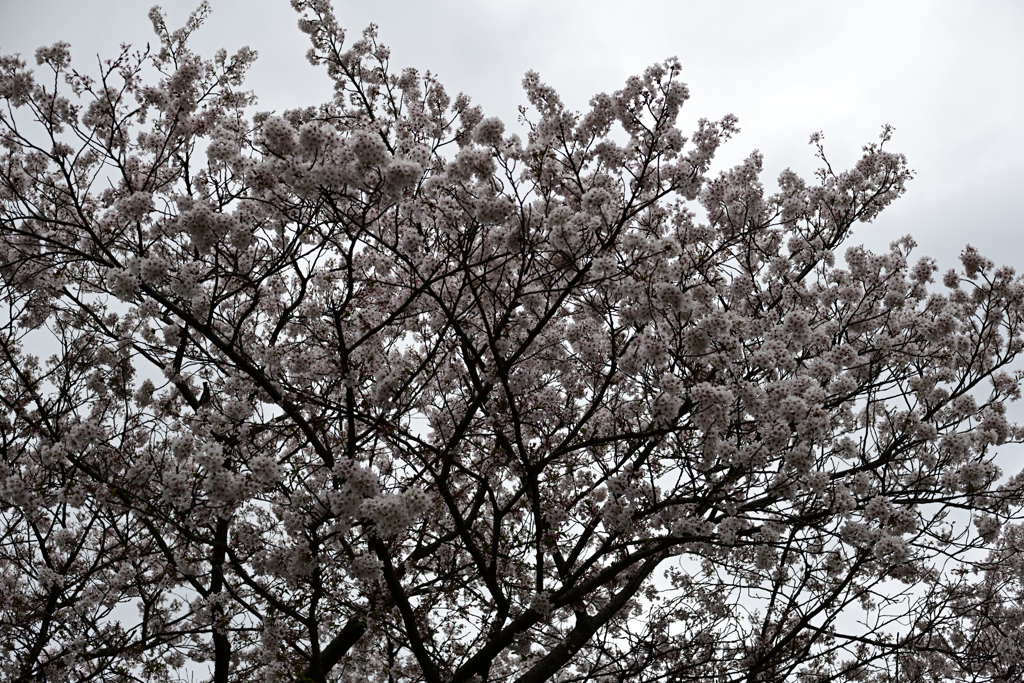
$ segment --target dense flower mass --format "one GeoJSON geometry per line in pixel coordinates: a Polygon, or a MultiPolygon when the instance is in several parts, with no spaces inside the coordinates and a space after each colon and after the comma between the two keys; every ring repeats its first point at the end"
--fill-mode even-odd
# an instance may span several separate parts
{"type": "Polygon", "coordinates": [[[205,4],[177,31],[150,12],[159,43],[152,52],[124,51],[93,77],[74,70],[66,43],[38,50],[36,74],[17,56],[0,57],[0,444],[0,679],[7,681],[168,681],[198,673],[213,681],[534,682],[1019,680],[1024,667],[1024,475],[1003,476],[996,455],[1024,438],[1006,410],[1020,395],[1024,281],[967,246],[958,269],[943,274],[904,237],[879,254],[848,243],[855,223],[870,220],[902,194],[911,174],[886,128],[850,171],[834,172],[813,135],[823,169],[811,180],[783,171],[774,195],[762,186],[759,153],[723,173],[711,171],[715,150],[739,129],[735,117],[700,122],[689,137],[676,124],[689,93],[675,59],[653,66],[578,114],[532,71],[522,82],[529,105],[520,134],[414,68],[395,73],[373,26],[350,43],[325,0],[291,0],[311,41],[309,61],[326,68],[337,94],[323,106],[260,114],[242,82],[253,51],[202,59],[187,44],[208,10],[205,4]]]}

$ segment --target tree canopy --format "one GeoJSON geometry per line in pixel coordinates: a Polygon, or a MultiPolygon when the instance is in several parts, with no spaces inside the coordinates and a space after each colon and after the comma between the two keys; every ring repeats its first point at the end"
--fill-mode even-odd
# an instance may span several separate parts
{"type": "Polygon", "coordinates": [[[967,246],[958,269],[943,273],[904,236],[880,254],[849,243],[852,230],[900,197],[912,175],[887,126],[851,170],[833,171],[819,134],[811,137],[822,167],[812,179],[783,171],[775,193],[765,192],[757,151],[734,169],[712,172],[714,152],[739,129],[735,117],[701,122],[688,138],[675,124],[689,94],[676,59],[657,64],[575,113],[533,72],[526,73],[521,135],[416,69],[394,70],[373,25],[348,44],[327,0],[291,0],[312,43],[308,58],[334,81],[335,97],[319,107],[260,113],[243,80],[254,51],[203,58],[187,46],[209,8],[205,3],[176,31],[154,7],[155,49],[121,52],[92,77],[73,68],[64,42],[36,51],[37,72],[17,56],[0,57],[0,674],[5,681],[172,681],[194,674],[215,681],[572,682],[1020,680],[1024,645],[1024,475],[1003,476],[996,452],[1024,439],[1006,409],[1020,394],[1024,281],[967,246]]]}

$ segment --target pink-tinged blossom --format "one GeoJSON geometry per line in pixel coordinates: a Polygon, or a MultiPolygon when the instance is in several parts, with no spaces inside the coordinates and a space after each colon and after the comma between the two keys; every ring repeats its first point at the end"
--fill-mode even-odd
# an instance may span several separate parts
{"type": "Polygon", "coordinates": [[[350,142],[351,148],[360,161],[370,167],[379,167],[387,164],[389,155],[384,142],[379,135],[372,132],[359,130],[354,133],[350,142]]]}
{"type": "Polygon", "coordinates": [[[138,280],[136,276],[127,269],[118,269],[111,272],[109,279],[110,292],[119,299],[123,301],[132,301],[138,288],[138,280]]]}
{"type": "Polygon", "coordinates": [[[397,159],[388,166],[385,175],[385,182],[390,191],[399,193],[414,186],[419,181],[423,173],[423,167],[418,163],[409,159],[397,159]]]}
{"type": "Polygon", "coordinates": [[[505,127],[503,122],[498,117],[491,117],[482,120],[474,127],[472,135],[473,141],[480,145],[489,146],[496,146],[500,144],[502,140],[502,136],[505,127]]]}
{"type": "Polygon", "coordinates": [[[897,536],[884,535],[874,543],[872,550],[876,558],[887,564],[896,565],[904,563],[910,555],[910,550],[906,542],[901,538],[897,536]]]}
{"type": "Polygon", "coordinates": [[[297,144],[296,132],[284,118],[277,116],[268,118],[264,123],[262,132],[269,149],[276,154],[286,155],[295,151],[297,144]]]}

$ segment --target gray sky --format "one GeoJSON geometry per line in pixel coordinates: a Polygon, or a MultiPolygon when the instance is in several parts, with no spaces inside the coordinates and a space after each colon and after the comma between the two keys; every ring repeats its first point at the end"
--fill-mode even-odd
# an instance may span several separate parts
{"type": "MultiPolygon", "coordinates": [[[[742,131],[719,155],[719,170],[739,161],[755,148],[765,153],[765,185],[773,190],[778,172],[788,166],[807,176],[816,166],[808,135],[821,129],[833,168],[847,168],[887,122],[897,129],[891,148],[905,153],[917,174],[906,195],[871,225],[859,227],[852,240],[877,248],[908,232],[920,242],[919,253],[938,257],[943,268],[951,266],[964,243],[972,243],[997,261],[1024,269],[1024,222],[1019,205],[1024,177],[1024,3],[1014,1],[829,3],[804,1],[766,2],[455,0],[334,0],[339,19],[353,37],[370,21],[379,24],[381,41],[391,47],[394,67],[412,66],[438,74],[450,93],[465,91],[490,114],[514,123],[517,105],[525,101],[519,85],[524,71],[533,69],[558,90],[569,107],[584,110],[591,95],[620,88],[625,78],[666,57],[678,55],[692,96],[682,114],[684,132],[699,118],[737,114],[742,131]]],[[[203,53],[249,45],[261,53],[249,83],[260,97],[260,110],[319,104],[331,94],[326,76],[305,62],[306,42],[287,0],[211,0],[213,12],[195,44],[203,53]]],[[[145,0],[0,0],[0,53],[20,52],[30,58],[37,46],[67,39],[79,69],[95,63],[96,54],[113,57],[122,41],[141,45],[152,39],[145,0]]],[[[169,26],[178,27],[199,0],[164,0],[169,26]]]]}

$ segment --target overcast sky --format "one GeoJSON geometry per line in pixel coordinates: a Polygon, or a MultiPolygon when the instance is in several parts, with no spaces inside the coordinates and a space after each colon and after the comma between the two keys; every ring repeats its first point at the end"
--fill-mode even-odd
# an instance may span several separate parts
{"type": "MultiPolygon", "coordinates": [[[[668,56],[679,56],[692,95],[682,114],[684,132],[699,118],[737,114],[742,131],[719,155],[719,170],[738,162],[756,148],[765,153],[766,186],[773,190],[778,172],[788,166],[808,176],[816,166],[808,135],[821,130],[833,168],[848,167],[887,122],[897,129],[891,148],[905,153],[917,174],[906,195],[872,224],[860,227],[851,241],[879,248],[906,232],[918,239],[920,253],[938,257],[942,266],[950,267],[965,242],[974,244],[998,261],[1024,269],[1024,221],[1020,206],[1024,181],[1024,3],[1018,1],[966,2],[718,2],[471,0],[334,0],[340,23],[355,37],[368,22],[378,23],[380,40],[391,47],[394,68],[412,66],[438,74],[450,93],[466,92],[490,114],[513,122],[523,97],[519,83],[525,70],[533,69],[558,90],[569,107],[582,111],[594,93],[619,89],[625,78],[668,56]]],[[[274,110],[320,103],[331,95],[327,76],[304,61],[307,45],[287,0],[210,0],[214,11],[194,43],[203,54],[249,45],[261,54],[249,82],[260,98],[260,109],[274,110]]],[[[122,42],[143,45],[152,38],[145,0],[0,0],[0,53],[20,52],[30,58],[37,46],[61,39],[70,42],[77,67],[95,64],[96,55],[113,56],[122,42]]],[[[164,0],[169,27],[179,27],[199,0],[164,0]]]]}

